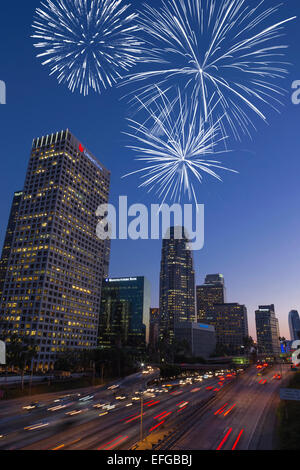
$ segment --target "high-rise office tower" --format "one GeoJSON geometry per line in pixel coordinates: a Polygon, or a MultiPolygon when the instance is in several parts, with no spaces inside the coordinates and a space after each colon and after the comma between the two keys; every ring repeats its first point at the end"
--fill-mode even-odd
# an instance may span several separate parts
{"type": "Polygon", "coordinates": [[[248,325],[247,310],[245,306],[237,303],[224,303],[222,304],[214,304],[207,312],[205,320],[205,323],[213,325],[215,329],[217,345],[222,347],[227,354],[241,354],[243,351],[244,339],[248,334],[248,325]]]}
{"type": "Polygon", "coordinates": [[[193,263],[192,251],[187,248],[188,244],[188,240],[184,232],[184,227],[171,227],[163,240],[160,277],[160,304],[161,326],[161,335],[171,344],[174,338],[175,324],[179,322],[194,322],[196,317],[195,306],[195,277],[193,263]]]}
{"type": "Polygon", "coordinates": [[[15,227],[18,215],[20,205],[22,198],[23,193],[21,191],[15,192],[13,200],[10,213],[4,242],[1,256],[0,265],[0,296],[1,298],[5,277],[6,273],[11,249],[15,227]]]}
{"type": "Polygon", "coordinates": [[[291,341],[298,340],[300,339],[300,321],[299,314],[297,310],[292,310],[289,312],[288,319],[290,333],[290,337],[291,341]]]}
{"type": "Polygon", "coordinates": [[[203,285],[196,286],[196,297],[197,321],[201,322],[205,322],[208,313],[214,304],[223,304],[225,301],[225,291],[224,278],[222,274],[212,274],[206,276],[205,281],[203,285]]]}
{"type": "Polygon", "coordinates": [[[53,365],[57,354],[68,349],[75,350],[96,347],[97,339],[102,282],[104,271],[105,243],[96,236],[97,217],[96,212],[99,205],[108,202],[110,179],[110,172],[67,130],[34,139],[25,182],[17,212],[5,277],[3,284],[1,303],[0,334],[8,338],[13,334],[23,337],[33,338],[38,347],[38,356],[34,363],[35,367],[47,369],[53,365]]]}
{"type": "Polygon", "coordinates": [[[149,324],[150,300],[150,285],[148,281],[145,277],[118,278],[108,278],[103,283],[99,327],[99,343],[101,347],[122,346],[131,346],[138,349],[144,349],[146,344],[149,340],[149,324]]]}
{"type": "Polygon", "coordinates": [[[274,355],[280,354],[280,345],[279,336],[280,336],[278,319],[276,318],[274,304],[268,305],[259,306],[259,310],[255,311],[256,326],[257,336],[258,350],[260,353],[264,353],[274,355]]]}

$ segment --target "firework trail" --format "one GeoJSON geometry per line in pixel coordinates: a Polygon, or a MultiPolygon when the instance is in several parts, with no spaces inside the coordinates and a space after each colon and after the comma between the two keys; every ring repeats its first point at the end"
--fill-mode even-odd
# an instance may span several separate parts
{"type": "Polygon", "coordinates": [[[77,88],[82,94],[87,95],[91,89],[98,93],[114,84],[121,78],[123,72],[127,73],[138,61],[141,53],[141,43],[135,36],[138,29],[135,21],[137,14],[128,14],[129,5],[120,0],[45,0],[41,7],[36,9],[33,25],[34,32],[32,36],[37,42],[33,45],[42,51],[36,56],[43,59],[42,64],[48,66],[51,71],[50,75],[55,75],[60,83],[66,83],[73,93],[77,88]]]}
{"type": "Polygon", "coordinates": [[[215,169],[227,170],[236,173],[238,172],[224,167],[218,161],[207,159],[211,155],[217,155],[219,146],[227,139],[222,133],[221,118],[211,126],[202,118],[198,103],[196,99],[191,100],[181,94],[179,90],[176,97],[171,100],[156,86],[156,98],[148,105],[137,98],[147,115],[147,119],[143,124],[128,118],[131,131],[125,133],[137,141],[136,145],[127,146],[138,154],[137,159],[147,165],[123,177],[139,173],[143,181],[139,187],[146,187],[149,192],[155,189],[157,196],[165,201],[167,197],[179,201],[184,193],[187,193],[189,199],[197,202],[195,183],[201,183],[205,174],[222,181],[220,176],[216,173],[215,169]]]}
{"type": "Polygon", "coordinates": [[[277,15],[281,4],[265,9],[263,0],[252,0],[248,2],[244,0],[169,0],[162,2],[163,6],[158,10],[146,4],[138,20],[145,43],[143,50],[145,63],[151,64],[151,70],[128,76],[125,83],[140,82],[140,88],[133,92],[144,99],[155,99],[154,82],[162,89],[169,87],[175,82],[184,89],[190,87],[192,96],[197,96],[201,104],[205,120],[210,113],[210,106],[219,103],[219,116],[224,114],[234,136],[238,140],[241,134],[250,134],[255,127],[251,119],[256,115],[266,121],[263,109],[266,104],[278,110],[285,92],[278,84],[288,73],[288,63],[284,62],[285,49],[289,46],[281,44],[280,39],[284,31],[285,24],[297,17],[293,17],[276,22],[273,17],[277,15]]]}

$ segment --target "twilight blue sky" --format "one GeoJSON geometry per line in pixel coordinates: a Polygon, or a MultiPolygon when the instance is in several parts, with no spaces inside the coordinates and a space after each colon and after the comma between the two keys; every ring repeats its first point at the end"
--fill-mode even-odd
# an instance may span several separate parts
{"type": "MultiPolygon", "coordinates": [[[[287,313],[292,308],[300,309],[300,194],[299,175],[300,171],[299,140],[300,105],[293,105],[291,101],[291,82],[300,78],[300,0],[289,0],[284,2],[280,17],[299,15],[298,19],[287,26],[287,36],[283,42],[291,45],[286,55],[292,64],[290,77],[281,84],[289,91],[285,106],[280,115],[268,109],[268,125],[259,121],[252,141],[247,139],[235,146],[240,150],[226,156],[226,164],[240,171],[240,175],[224,174],[223,184],[208,178],[198,191],[199,201],[205,204],[205,248],[194,255],[197,282],[201,284],[206,273],[223,272],[227,288],[227,300],[243,303],[247,306],[251,334],[255,336],[254,312],[259,304],[274,303],[280,323],[281,333],[289,337],[287,325],[287,313]]],[[[129,202],[157,202],[154,196],[148,198],[144,191],[137,188],[137,178],[119,179],[123,174],[136,168],[131,151],[125,148],[128,138],[120,133],[126,129],[127,104],[121,100],[123,89],[114,88],[100,95],[91,94],[88,98],[70,92],[53,77],[49,77],[47,69],[36,58],[30,35],[33,12],[39,4],[38,0],[3,2],[1,9],[0,49],[1,65],[0,79],[7,83],[7,105],[0,106],[1,166],[0,207],[0,241],[2,245],[13,192],[22,189],[33,137],[68,128],[112,171],[111,202],[116,201],[119,195],[128,195],[129,202]]],[[[114,241],[112,245],[111,276],[144,275],[151,281],[153,306],[158,306],[158,291],[161,241],[114,241]]],[[[143,1],[133,0],[133,6],[141,7],[143,1]]],[[[274,0],[265,0],[266,5],[274,5],[274,0]]],[[[160,0],[151,0],[151,5],[160,4],[160,0]]]]}

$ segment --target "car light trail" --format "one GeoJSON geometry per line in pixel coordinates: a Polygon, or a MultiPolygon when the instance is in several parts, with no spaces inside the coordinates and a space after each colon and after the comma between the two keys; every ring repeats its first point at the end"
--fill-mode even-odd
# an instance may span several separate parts
{"type": "Polygon", "coordinates": [[[168,413],[169,412],[166,411],[162,412],[162,413],[158,415],[153,418],[154,420],[159,418],[162,417],[168,413]]]}
{"type": "MultiPolygon", "coordinates": [[[[130,419],[125,422],[126,424],[138,419],[141,417],[141,414],[138,415],[130,419]]],[[[145,413],[142,414],[145,415],[145,413]]]]}
{"type": "Polygon", "coordinates": [[[239,434],[232,448],[232,450],[235,450],[240,439],[244,431],[244,429],[242,429],[239,434]]]}
{"type": "Polygon", "coordinates": [[[176,411],[179,412],[183,410],[188,406],[186,405],[185,405],[178,410],[176,411]]]}
{"type": "Polygon", "coordinates": [[[226,434],[220,443],[216,450],[221,450],[221,448],[222,448],[224,444],[227,440],[232,431],[232,428],[230,428],[227,432],[226,434]]]}
{"type": "Polygon", "coordinates": [[[29,431],[39,429],[45,427],[49,425],[49,423],[41,423],[27,427],[24,427],[24,430],[28,430],[29,431]]]}
{"type": "Polygon", "coordinates": [[[214,413],[214,415],[221,414],[222,411],[224,411],[225,407],[229,404],[227,403],[224,405],[214,413]]]}
{"type": "Polygon", "coordinates": [[[151,403],[147,405],[149,407],[154,406],[156,404],[160,403],[160,400],[157,401],[152,403],[151,403]]]}
{"type": "Polygon", "coordinates": [[[129,436],[120,436],[116,438],[109,442],[103,446],[98,448],[98,450],[110,450],[112,449],[122,442],[128,439],[129,436]],[[110,445],[111,444],[113,445],[110,445]]]}
{"type": "Polygon", "coordinates": [[[224,416],[227,416],[234,407],[235,409],[236,404],[234,404],[231,408],[224,413],[224,416]]]}
{"type": "Polygon", "coordinates": [[[63,445],[57,446],[58,447],[51,449],[54,451],[60,450],[61,449],[65,447],[65,444],[61,444],[63,445]]]}
{"type": "Polygon", "coordinates": [[[161,422],[151,428],[150,431],[151,432],[163,424],[165,421],[161,421],[161,422]]]}
{"type": "Polygon", "coordinates": [[[127,417],[122,419],[121,421],[125,421],[129,419],[130,418],[137,416],[137,414],[131,414],[133,415],[127,416],[127,417]]]}

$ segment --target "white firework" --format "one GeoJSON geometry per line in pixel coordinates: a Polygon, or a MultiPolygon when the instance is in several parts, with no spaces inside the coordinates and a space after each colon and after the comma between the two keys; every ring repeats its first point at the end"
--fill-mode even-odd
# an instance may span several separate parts
{"type": "Polygon", "coordinates": [[[135,36],[138,29],[136,22],[137,14],[128,12],[129,4],[124,4],[123,0],[46,0],[36,10],[33,24],[34,32],[32,36],[37,42],[33,45],[42,51],[36,56],[43,59],[42,64],[50,68],[50,75],[55,75],[60,83],[66,83],[73,93],[77,88],[82,94],[87,95],[91,89],[98,93],[114,84],[137,63],[141,54],[141,42],[135,36]]]}
{"type": "Polygon", "coordinates": [[[267,104],[278,110],[285,92],[280,86],[280,82],[288,73],[288,64],[284,60],[286,46],[280,42],[284,31],[285,24],[296,18],[295,16],[279,21],[271,18],[276,17],[281,5],[265,8],[265,0],[163,0],[160,10],[146,4],[138,20],[145,41],[144,54],[145,63],[151,64],[151,69],[127,77],[126,83],[142,81],[137,94],[148,99],[155,97],[154,83],[162,89],[174,85],[192,88],[192,93],[200,100],[205,120],[210,113],[209,107],[218,101],[219,115],[224,114],[236,138],[240,138],[241,133],[251,134],[249,127],[255,127],[252,121],[252,112],[266,121],[263,107],[267,104]]]}
{"type": "MultiPolygon", "coordinates": [[[[143,182],[138,186],[147,188],[148,192],[155,190],[158,197],[165,201],[168,196],[172,201],[176,200],[180,201],[186,192],[189,199],[197,202],[197,191],[196,184],[202,183],[204,175],[209,175],[222,182],[221,177],[216,173],[215,169],[237,172],[222,166],[221,162],[209,158],[209,156],[221,153],[218,149],[220,145],[225,143],[226,137],[222,132],[221,119],[210,124],[202,118],[198,102],[195,98],[191,100],[186,95],[182,96],[179,90],[176,97],[171,100],[156,86],[156,97],[148,104],[136,98],[148,116],[144,123],[140,123],[132,119],[128,119],[131,131],[125,133],[137,141],[137,145],[127,145],[138,154],[137,159],[147,165],[124,176],[125,177],[135,174],[140,174],[143,182]]],[[[227,151],[224,144],[224,152],[227,151]]]]}

